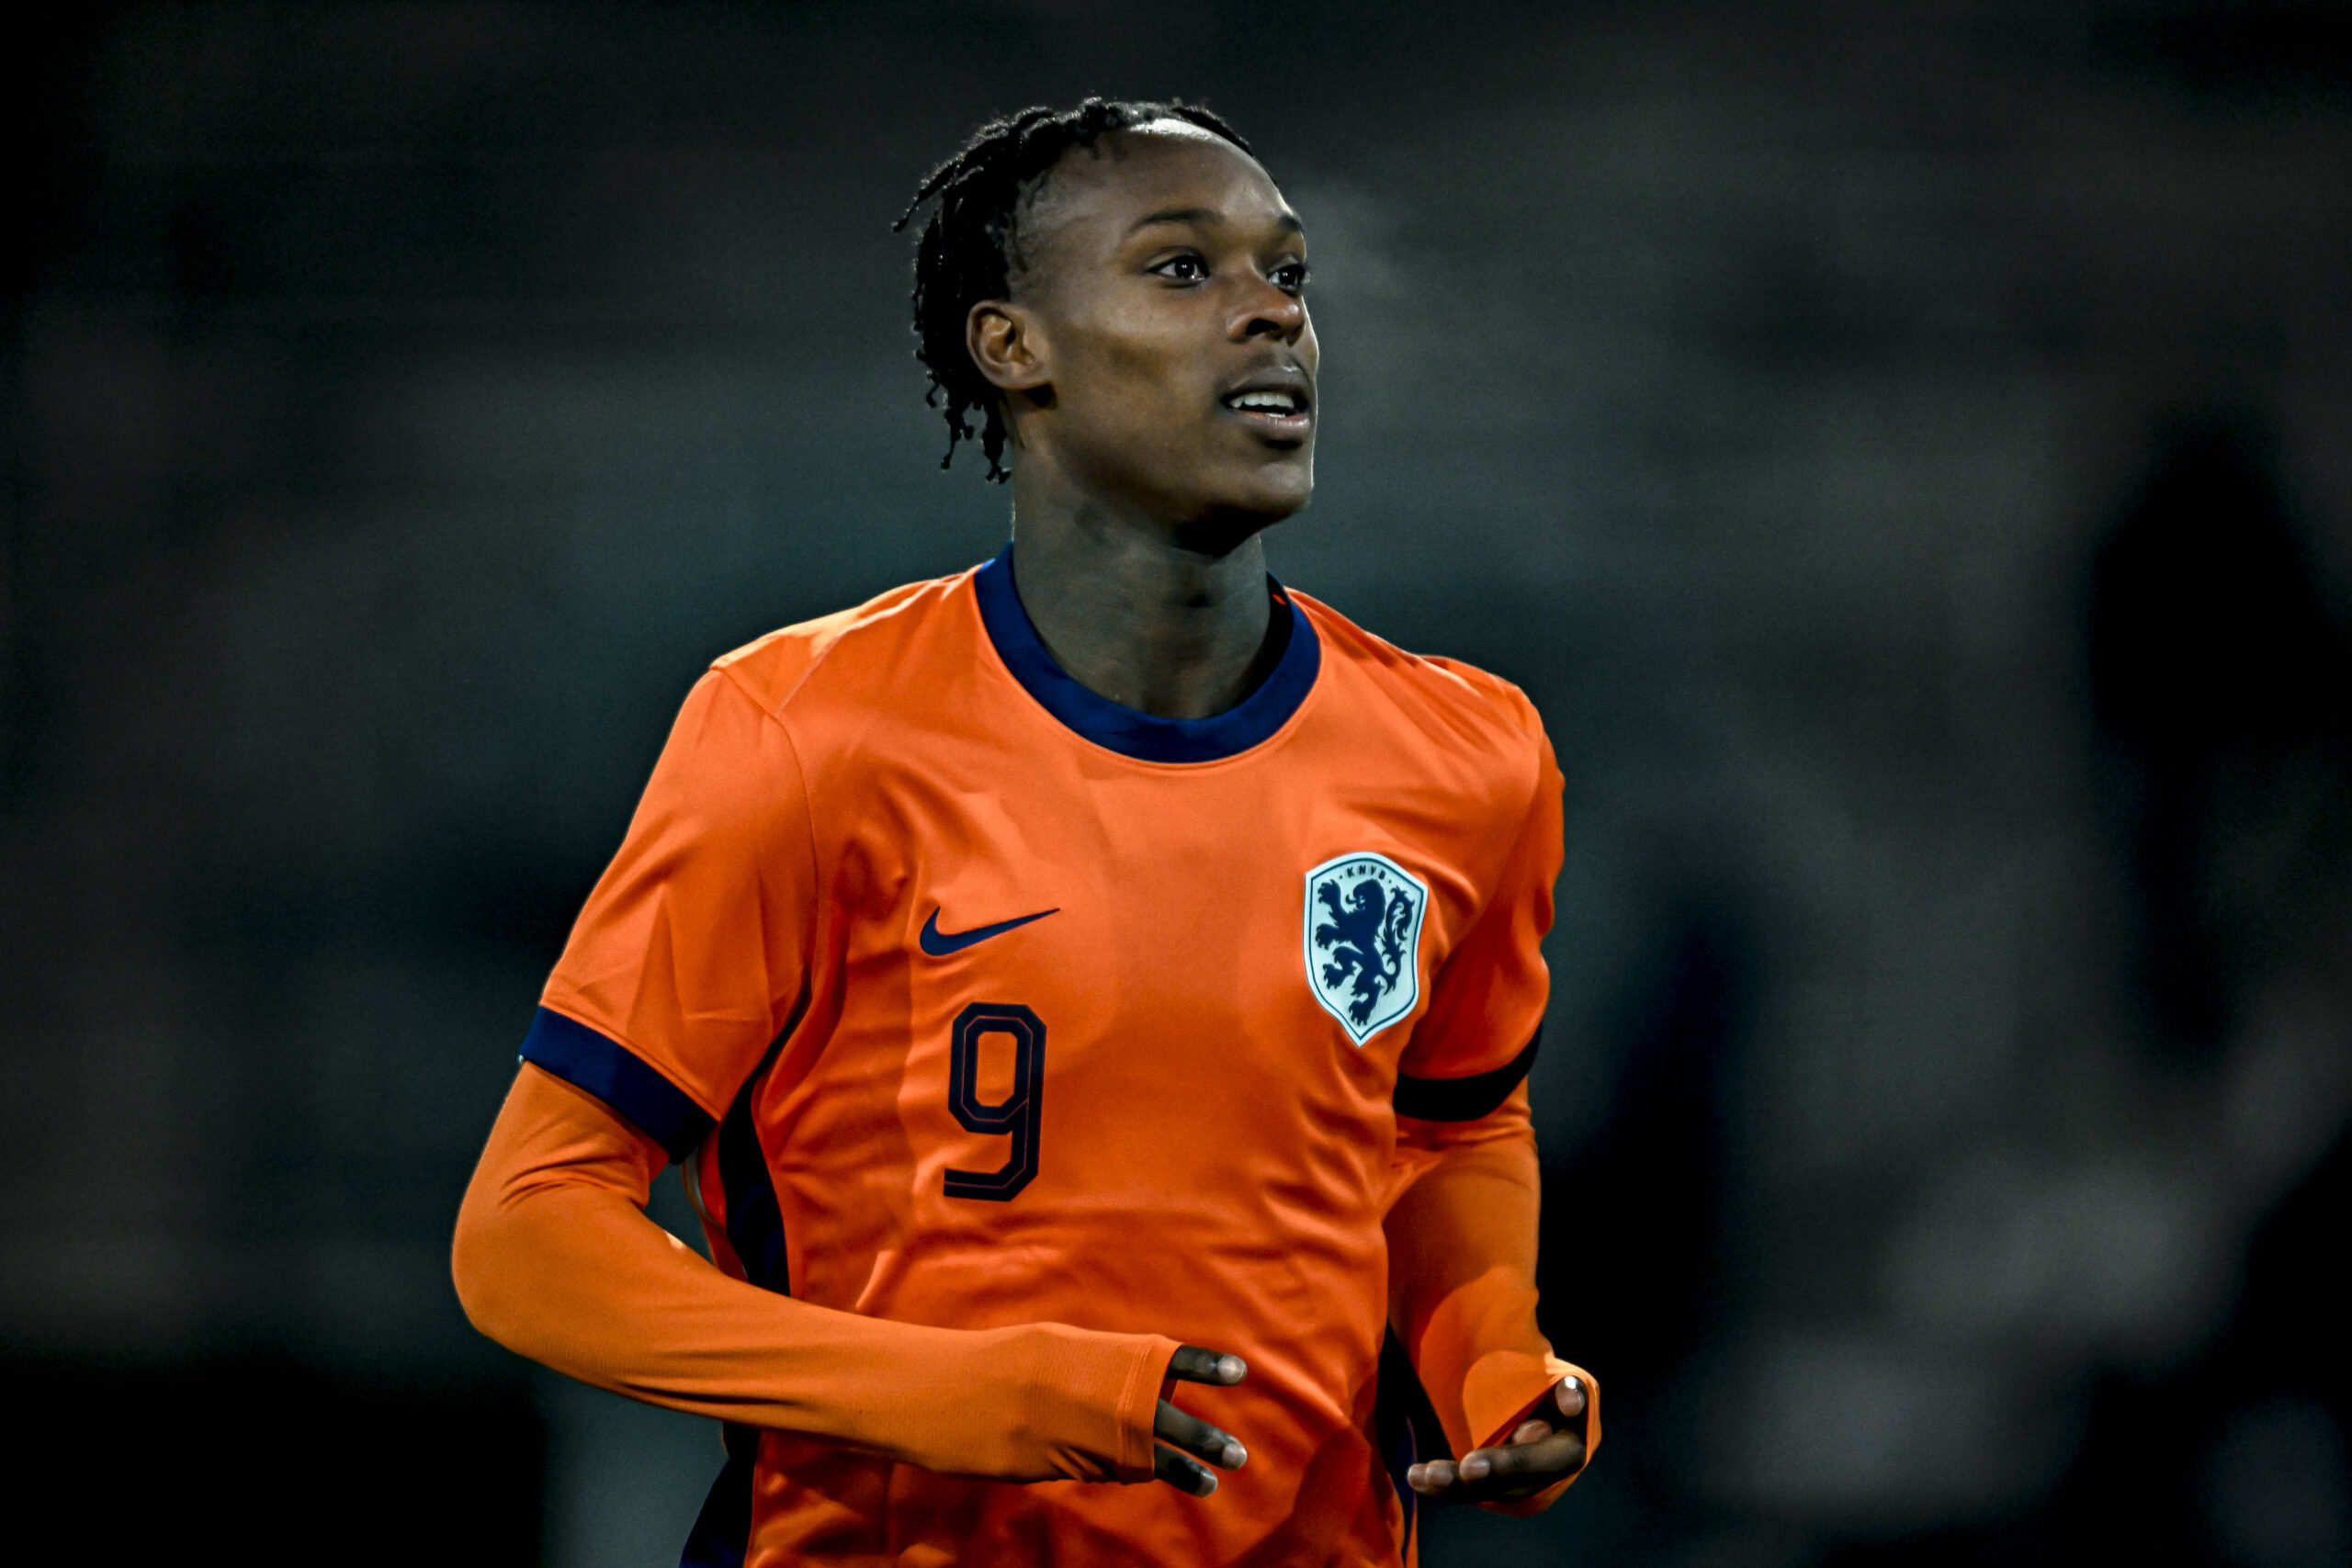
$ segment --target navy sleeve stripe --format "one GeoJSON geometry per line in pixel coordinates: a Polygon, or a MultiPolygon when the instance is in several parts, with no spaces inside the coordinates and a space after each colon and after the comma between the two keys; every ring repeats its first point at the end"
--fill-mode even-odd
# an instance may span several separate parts
{"type": "Polygon", "coordinates": [[[1541,1028],[1526,1047],[1508,1064],[1488,1072],[1453,1078],[1426,1078],[1399,1074],[1393,1102],[1397,1114],[1422,1120],[1452,1122],[1473,1121],[1497,1110],[1529,1072],[1540,1044],[1541,1028]]]}
{"type": "Polygon", "coordinates": [[[710,1130],[715,1120],[660,1072],[621,1044],[564,1015],[540,1008],[519,1052],[520,1056],[604,1101],[662,1145],[673,1161],[684,1159],[710,1130]]]}

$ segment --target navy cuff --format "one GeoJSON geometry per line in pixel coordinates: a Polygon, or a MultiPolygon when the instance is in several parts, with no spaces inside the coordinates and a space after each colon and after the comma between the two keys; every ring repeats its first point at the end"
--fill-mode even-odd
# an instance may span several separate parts
{"type": "Polygon", "coordinates": [[[714,1119],[659,1071],[616,1041],[564,1015],[540,1008],[521,1047],[520,1057],[597,1098],[662,1145],[673,1162],[684,1159],[711,1130],[714,1119]]]}
{"type": "Polygon", "coordinates": [[[1453,1078],[1427,1078],[1400,1074],[1394,1095],[1394,1107],[1396,1114],[1430,1121],[1460,1122],[1476,1120],[1493,1112],[1528,1074],[1540,1044],[1541,1027],[1524,1050],[1502,1066],[1485,1073],[1453,1078]]]}

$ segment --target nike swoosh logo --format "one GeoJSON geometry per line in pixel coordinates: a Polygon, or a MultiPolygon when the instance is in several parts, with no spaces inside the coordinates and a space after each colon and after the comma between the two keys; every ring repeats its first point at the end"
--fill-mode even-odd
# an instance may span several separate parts
{"type": "Polygon", "coordinates": [[[937,925],[939,910],[935,907],[920,934],[919,941],[922,953],[933,957],[944,957],[1058,911],[1058,907],[959,932],[941,932],[937,925]]]}

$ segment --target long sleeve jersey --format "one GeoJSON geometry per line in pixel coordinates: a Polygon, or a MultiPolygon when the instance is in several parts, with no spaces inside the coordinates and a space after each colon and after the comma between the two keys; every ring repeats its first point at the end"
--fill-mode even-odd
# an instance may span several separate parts
{"type": "Polygon", "coordinates": [[[1521,1085],[1547,996],[1539,943],[1559,862],[1559,778],[1539,722],[1515,688],[1466,667],[1400,653],[1303,596],[1270,589],[1285,647],[1261,686],[1216,719],[1164,721],[1106,703],[1055,666],[1019,604],[1010,557],[769,637],[720,661],[691,694],[619,854],[592,896],[553,977],[459,1224],[456,1271],[468,1311],[494,1337],[586,1382],[727,1421],[730,1459],[687,1548],[687,1562],[783,1563],[1396,1563],[1410,1549],[1408,1513],[1374,1435],[1379,1345],[1393,1320],[1457,1451],[1498,1439],[1567,1372],[1534,1325],[1535,1161],[1521,1085]],[[1252,1458],[1205,1500],[1145,1484],[1155,1407],[1179,1342],[1241,1355],[1251,1374],[1233,1389],[1178,1385],[1177,1402],[1245,1439],[1252,1458]],[[669,1239],[640,1212],[652,1178],[684,1157],[716,1266],[669,1239]]]}

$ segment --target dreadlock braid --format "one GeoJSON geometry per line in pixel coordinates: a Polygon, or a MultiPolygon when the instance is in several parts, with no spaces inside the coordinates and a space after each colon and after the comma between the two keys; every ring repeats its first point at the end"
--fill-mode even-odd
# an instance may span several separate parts
{"type": "Polygon", "coordinates": [[[902,231],[927,200],[936,202],[920,235],[911,299],[916,356],[929,373],[926,403],[942,409],[951,435],[942,467],[951,466],[958,442],[977,440],[989,465],[987,478],[1001,482],[1010,477],[1001,461],[1008,434],[1000,395],[972,362],[965,328],[973,303],[1008,296],[1012,271],[1023,263],[1017,217],[1057,161],[1073,147],[1094,148],[1105,134],[1159,120],[1181,120],[1212,132],[1249,153],[1250,145],[1216,113],[1182,102],[1108,100],[1097,96],[1067,111],[1033,107],[981,126],[964,147],[927,175],[893,231],[902,231]],[[977,434],[969,420],[976,412],[982,423],[977,434]]]}

